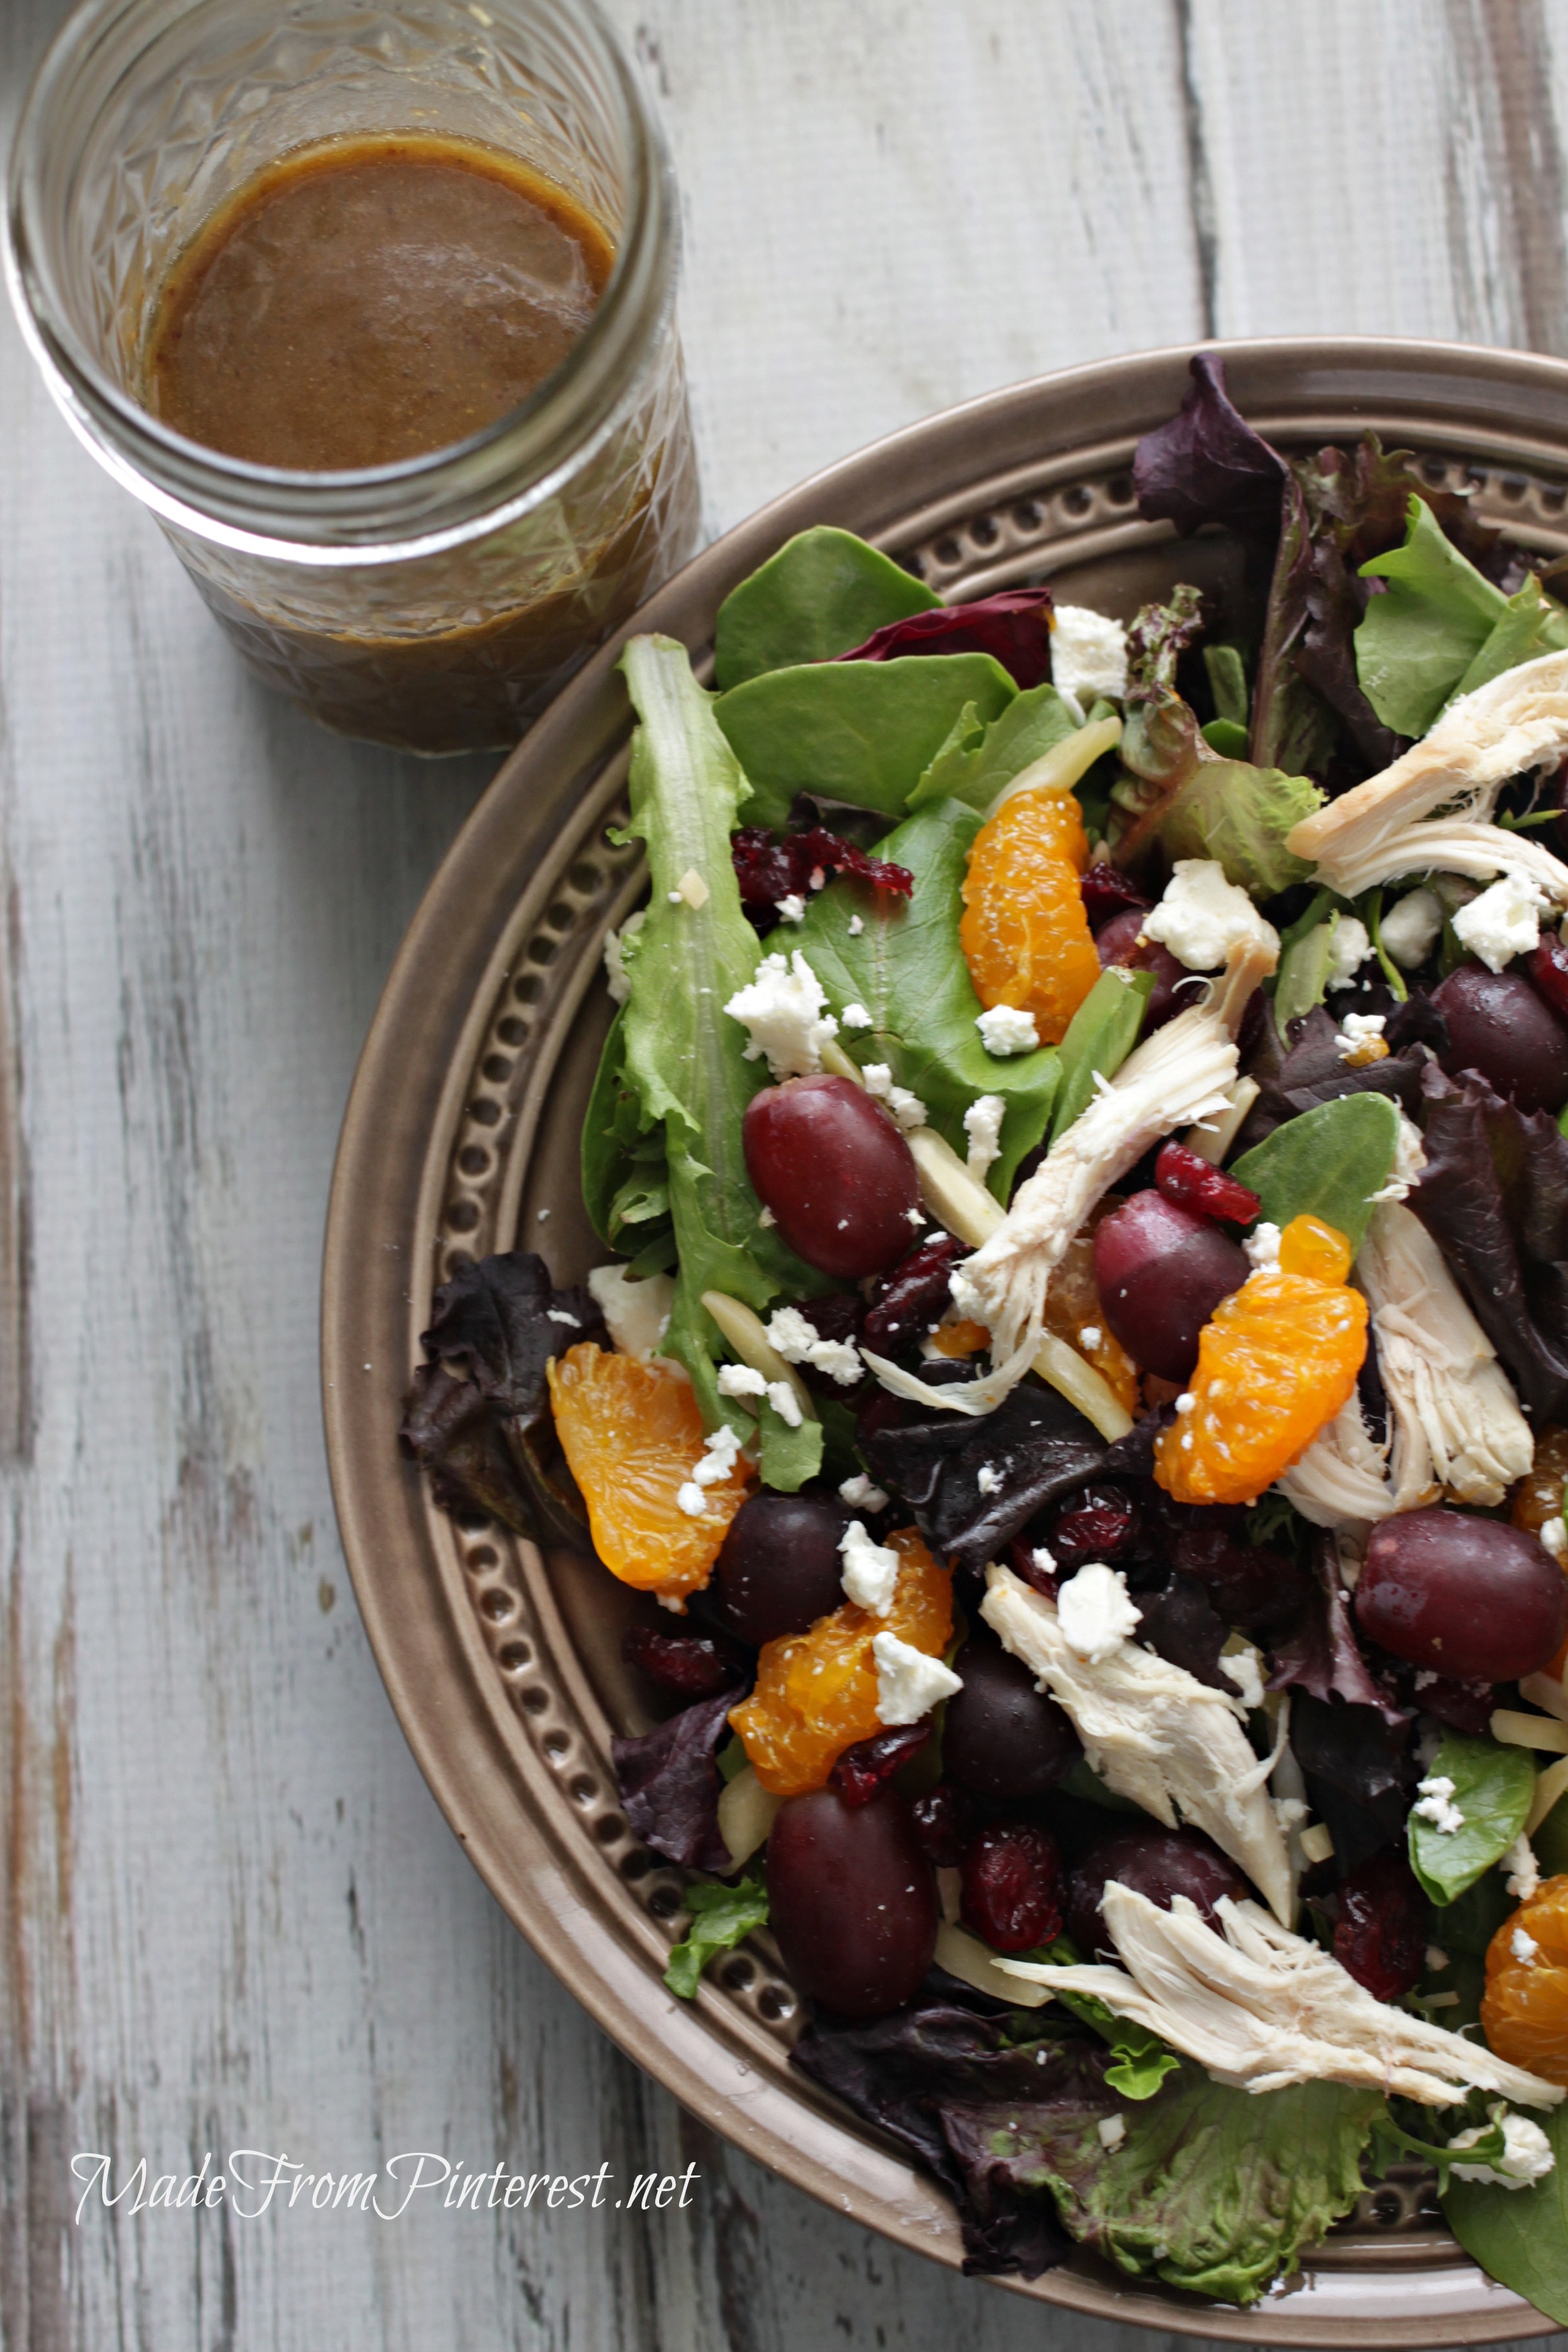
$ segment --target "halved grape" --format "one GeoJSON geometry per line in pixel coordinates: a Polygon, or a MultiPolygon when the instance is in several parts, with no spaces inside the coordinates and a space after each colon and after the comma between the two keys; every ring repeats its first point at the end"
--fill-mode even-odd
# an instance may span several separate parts
{"type": "Polygon", "coordinates": [[[1242,1900],[1250,1890],[1236,1865],[1203,1833],[1194,1829],[1172,1830],[1152,1825],[1119,1831],[1100,1840],[1073,1866],[1068,1884],[1066,1916],[1068,1934],[1086,1959],[1119,1957],[1103,1921],[1101,1904],[1105,1885],[1113,1879],[1167,1910],[1177,1895],[1190,1898],[1211,1925],[1216,1921],[1215,1906],[1222,1895],[1242,1900]]]}
{"type": "Polygon", "coordinates": [[[1185,1381],[1195,1367],[1201,1331],[1219,1304],[1246,1282],[1251,1269],[1241,1247],[1207,1218],[1177,1206],[1155,1190],[1136,1193],[1098,1224],[1094,1238],[1094,1274],[1102,1310],[1112,1333],[1140,1367],[1169,1381],[1185,1381]]]}
{"type": "Polygon", "coordinates": [[[800,1990],[842,2016],[865,2018],[881,2015],[904,2004],[918,1989],[934,1953],[939,1914],[934,1874],[916,1836],[907,1804],[889,1789],[861,1806],[848,1806],[834,1790],[825,1789],[786,1801],[774,1820],[766,1848],[771,1925],[787,1971],[800,1990]]]}
{"type": "Polygon", "coordinates": [[[764,1089],[752,1098],[743,1116],[742,1140],[748,1173],[758,1196],[773,1216],[784,1238],[806,1262],[839,1281],[854,1282],[889,1267],[906,1253],[920,1220],[918,1174],[908,1144],[893,1119],[872,1097],[850,1080],[820,1074],[764,1089]]]}
{"type": "Polygon", "coordinates": [[[819,1618],[837,1608],[843,1600],[839,1544],[852,1515],[840,1502],[809,1489],[790,1495],[764,1490],[750,1495],[731,1522],[716,1560],[710,1590],[724,1626],[754,1648],[784,1635],[804,1633],[819,1618]]]}
{"type": "Polygon", "coordinates": [[[1355,1595],[1355,1617],[1363,1633],[1410,1664],[1454,1679],[1502,1683],[1538,1671],[1552,1660],[1568,1633],[1568,1579],[1535,1537],[1500,1521],[1441,1507],[1397,1515],[1373,1528],[1355,1595]]]}

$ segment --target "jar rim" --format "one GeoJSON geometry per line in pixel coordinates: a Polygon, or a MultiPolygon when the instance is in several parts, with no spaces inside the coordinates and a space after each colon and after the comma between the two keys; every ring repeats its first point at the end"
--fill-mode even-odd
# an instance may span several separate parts
{"type": "Polygon", "coordinates": [[[556,368],[518,405],[464,440],[378,467],[316,472],[265,467],[188,440],[130,397],[82,344],[49,268],[40,173],[54,111],[98,46],[142,16],[153,32],[200,12],[205,0],[84,0],[50,43],[26,92],[12,152],[3,246],[6,282],[23,333],[68,424],[107,471],[168,524],[232,549],[315,566],[400,562],[445,551],[513,522],[549,499],[614,429],[634,396],[639,370],[673,307],[679,228],[672,171],[662,136],[616,33],[595,0],[530,0],[584,34],[607,79],[627,156],[626,220],[610,276],[587,327],[556,368]]]}

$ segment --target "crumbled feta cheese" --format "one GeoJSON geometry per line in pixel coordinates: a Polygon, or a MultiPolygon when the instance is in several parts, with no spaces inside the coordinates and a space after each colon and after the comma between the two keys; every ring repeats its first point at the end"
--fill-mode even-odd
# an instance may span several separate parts
{"type": "Polygon", "coordinates": [[[1443,1948],[1433,1944],[1426,1947],[1425,1956],[1426,1967],[1429,1972],[1437,1973],[1447,1969],[1450,1964],[1449,1954],[1443,1948]]]}
{"type": "Polygon", "coordinates": [[[1512,958],[1532,950],[1540,943],[1540,916],[1546,903],[1544,895],[1529,877],[1517,872],[1503,875],[1461,909],[1452,918],[1455,937],[1493,971],[1499,973],[1512,958]]]}
{"type": "Polygon", "coordinates": [[[1342,989],[1350,984],[1371,952],[1372,945],[1368,929],[1357,918],[1341,915],[1335,923],[1331,933],[1326,986],[1329,991],[1342,989]]]}
{"type": "Polygon", "coordinates": [[[1101,1346],[1103,1335],[1100,1326],[1087,1325],[1080,1328],[1078,1337],[1079,1349],[1091,1354],[1101,1346]]]}
{"type": "Polygon", "coordinates": [[[673,897],[695,911],[706,905],[711,894],[706,881],[695,868],[689,868],[677,884],[673,897]]]}
{"type": "Polygon", "coordinates": [[[826,869],[820,866],[813,866],[808,877],[808,887],[814,893],[821,891],[826,886],[826,869]]]}
{"type": "Polygon", "coordinates": [[[867,1474],[862,1472],[844,1480],[837,1488],[839,1498],[854,1508],[860,1508],[875,1513],[886,1508],[889,1498],[886,1492],[875,1484],[867,1474]]]}
{"type": "Polygon", "coordinates": [[[1179,1395],[1174,1402],[1174,1411],[1179,1416],[1187,1417],[1195,1411],[1196,1403],[1195,1394],[1187,1391],[1179,1395]]]}
{"type": "Polygon", "coordinates": [[[679,1616],[688,1614],[685,1596],[656,1591],[653,1596],[659,1605],[671,1613],[679,1616]]]}
{"type": "MultiPolygon", "coordinates": [[[[1504,2150],[1498,2166],[1454,2164],[1451,2168],[1453,2178],[1514,2189],[1526,2187],[1551,2175],[1556,2160],[1552,2145],[1542,2126],[1529,2118],[1510,2112],[1500,2116],[1504,2150]]],[[[1450,2150],[1472,2147],[1486,2135],[1490,2126],[1475,2126],[1451,2138],[1447,2145],[1450,2150]]]]}
{"type": "Polygon", "coordinates": [[[1055,1576],[1058,1567],[1056,1558],[1046,1544],[1040,1544],[1032,1548],[1031,1558],[1033,1566],[1037,1573],[1047,1576],[1055,1576]]]}
{"type": "Polygon", "coordinates": [[[551,1308],[546,1310],[546,1318],[574,1328],[582,1328],[580,1318],[567,1310],[551,1308]]]}
{"type": "Polygon", "coordinates": [[[1006,1110],[1005,1098],[996,1095],[982,1095],[971,1105],[964,1114],[963,1126],[968,1143],[967,1172],[978,1183],[984,1183],[990,1168],[1000,1156],[1000,1134],[1006,1110]]]}
{"type": "Polygon", "coordinates": [[[799,1429],[803,1424],[803,1415],[799,1401],[792,1385],[785,1380],[768,1381],[765,1391],[766,1400],[779,1418],[791,1429],[799,1429]]]}
{"type": "Polygon", "coordinates": [[[723,1483],[732,1472],[741,1449],[741,1438],[728,1423],[721,1423],[708,1436],[703,1454],[691,1472],[692,1480],[700,1488],[723,1483]]]}
{"type": "Polygon", "coordinates": [[[1562,1563],[1568,1552],[1568,1528],[1563,1516],[1560,1515],[1544,1522],[1538,1531],[1539,1539],[1551,1554],[1562,1563]]]}
{"type": "Polygon", "coordinates": [[[857,1002],[845,1006],[840,1017],[842,1027],[847,1030],[866,1030],[874,1026],[873,1015],[864,1005],[857,1002]]]}
{"type": "Polygon", "coordinates": [[[585,1286],[599,1308],[616,1349],[647,1360],[656,1353],[668,1329],[674,1301],[675,1285],[671,1276],[660,1273],[641,1280],[633,1276],[626,1265],[611,1264],[591,1269],[585,1286]]]}
{"type": "Polygon", "coordinates": [[[887,1616],[892,1606],[900,1564],[898,1553],[876,1544],[859,1519],[851,1520],[840,1539],[838,1549],[842,1563],[841,1582],[847,1599],[875,1615],[887,1616]]]}
{"type": "Polygon", "coordinates": [[[1380,936],[1383,948],[1392,961],[1405,970],[1415,970],[1426,961],[1434,949],[1444,921],[1444,909],[1434,890],[1421,887],[1401,898],[1381,918],[1380,936]]]}
{"type": "Polygon", "coordinates": [[[780,1356],[789,1364],[808,1364],[826,1374],[841,1386],[855,1386],[863,1376],[864,1368],[858,1351],[850,1342],[822,1338],[801,1309],[786,1307],[774,1310],[766,1327],[768,1339],[780,1356]]]}
{"type": "Polygon", "coordinates": [[[1222,1654],[1218,1662],[1220,1670],[1236,1686],[1245,1707],[1250,1711],[1259,1708],[1264,1705],[1264,1686],[1260,1671],[1260,1654],[1252,1643],[1245,1643],[1233,1654],[1222,1654]]]}
{"type": "Polygon", "coordinates": [[[1527,1834],[1522,1831],[1502,1859],[1501,1866],[1509,1873],[1506,1883],[1507,1892],[1518,1901],[1528,1902],[1538,1892],[1541,1882],[1540,1869],[1527,1834]]]}
{"type": "Polygon", "coordinates": [[[859,937],[864,932],[864,919],[858,911],[850,917],[847,926],[847,934],[851,937],[859,937]]]}
{"type": "Polygon", "coordinates": [[[702,1487],[690,1479],[679,1485],[676,1498],[678,1507],[684,1514],[695,1517],[704,1517],[708,1507],[702,1487]]]}
{"type": "Polygon", "coordinates": [[[1050,643],[1051,680],[1059,692],[1082,707],[1100,696],[1121,700],[1127,690],[1127,633],[1123,623],[1089,608],[1058,604],[1053,612],[1050,643]]]}
{"type": "Polygon", "coordinates": [[[1464,1825],[1466,1816],[1452,1801],[1456,1784],[1450,1777],[1444,1775],[1426,1777],[1418,1785],[1418,1801],[1412,1810],[1416,1816],[1431,1822],[1441,1834],[1454,1834],[1464,1825]]]}
{"type": "Polygon", "coordinates": [[[759,1213],[758,1221],[759,1227],[764,1230],[775,1227],[777,1222],[775,1214],[771,1209],[764,1205],[759,1213]]]}
{"type": "Polygon", "coordinates": [[[1343,1016],[1342,1028],[1334,1036],[1334,1045],[1339,1058],[1350,1066],[1360,1067],[1386,1056],[1389,1050],[1383,1035],[1386,1016],[1380,1014],[1362,1014],[1352,1012],[1343,1016]]]}
{"type": "Polygon", "coordinates": [[[671,888],[666,895],[668,902],[672,905],[679,905],[682,903],[682,894],[679,888],[671,888]]]}
{"type": "Polygon", "coordinates": [[[1126,2137],[1125,2118],[1118,2113],[1100,2118],[1097,2125],[1097,2134],[1103,2147],[1109,2152],[1121,2147],[1126,2137]]]}
{"type": "Polygon", "coordinates": [[[984,1050],[995,1057],[1006,1057],[1037,1049],[1040,1043],[1036,1017],[1033,1013],[1004,1005],[997,1005],[983,1012],[974,1019],[984,1050]]]}
{"type": "Polygon", "coordinates": [[[804,921],[806,909],[806,902],[803,895],[792,893],[774,902],[776,910],[782,920],[793,924],[799,924],[804,921]]]}
{"type": "Polygon", "coordinates": [[[1215,860],[1178,859],[1161,901],[1143,920],[1143,937],[1163,943],[1190,971],[1206,972],[1221,967],[1238,942],[1250,940],[1278,954],[1278,933],[1263,919],[1246,891],[1227,881],[1222,866],[1215,860]]]}
{"type": "Polygon", "coordinates": [[[885,1728],[921,1721],[940,1700],[951,1696],[962,1687],[962,1678],[942,1663],[890,1633],[879,1633],[873,1637],[872,1651],[878,1675],[877,1717],[885,1728]]]}
{"type": "Polygon", "coordinates": [[[976,1475],[976,1482],[979,1493],[986,1497],[1001,1493],[1005,1485],[1004,1475],[994,1465],[987,1463],[980,1465],[976,1475]]]}
{"type": "Polygon", "coordinates": [[[1306,1801],[1297,1796],[1275,1797],[1270,1800],[1273,1811],[1282,1832],[1288,1834],[1292,1831],[1300,1829],[1309,1817],[1310,1808],[1306,1801]]]}
{"type": "Polygon", "coordinates": [[[1409,1118],[1402,1114],[1399,1120],[1394,1162],[1386,1184],[1367,1198],[1371,1203],[1403,1202],[1407,1197],[1427,1164],[1421,1132],[1409,1118]]]}
{"type": "Polygon", "coordinates": [[[1281,1233],[1278,1224],[1263,1220],[1258,1223],[1241,1245],[1255,1272],[1268,1272],[1279,1268],[1281,1233]]]}
{"type": "MultiPolygon", "coordinates": [[[[910,1131],[928,1124],[927,1108],[923,1102],[910,1090],[895,1084],[890,1065],[874,1064],[864,1066],[861,1074],[868,1092],[886,1105],[900,1129],[910,1131]]],[[[921,1222],[920,1212],[911,1213],[914,1222],[921,1222]]]]}
{"type": "Polygon", "coordinates": [[[773,1080],[813,1074],[820,1069],[820,1046],[838,1032],[836,1018],[825,1013],[826,996],[805,955],[796,949],[789,958],[775,953],[762,958],[752,981],[730,1000],[723,1011],[751,1032],[743,1057],[752,1061],[765,1056],[773,1080]]]}
{"type": "Polygon", "coordinates": [[[1522,1965],[1531,1966],[1539,1956],[1541,1947],[1537,1941],[1524,1927],[1515,1927],[1510,1935],[1510,1948],[1514,1958],[1522,1965]]]}
{"type": "Polygon", "coordinates": [[[618,929],[609,932],[605,941],[603,952],[607,988],[613,1002],[618,1004],[626,1001],[631,990],[626,960],[626,948],[647,919],[647,908],[635,911],[618,929]]]}
{"type": "Polygon", "coordinates": [[[1061,1634],[1070,1650],[1088,1664],[1101,1664],[1115,1654],[1141,1621],[1142,1612],[1129,1597],[1125,1574],[1101,1563],[1089,1563],[1060,1586],[1057,1601],[1061,1634]]]}
{"type": "Polygon", "coordinates": [[[717,1385],[720,1395],[738,1400],[762,1397],[766,1391],[768,1383],[764,1375],[747,1364],[724,1364],[718,1369],[717,1385]]]}

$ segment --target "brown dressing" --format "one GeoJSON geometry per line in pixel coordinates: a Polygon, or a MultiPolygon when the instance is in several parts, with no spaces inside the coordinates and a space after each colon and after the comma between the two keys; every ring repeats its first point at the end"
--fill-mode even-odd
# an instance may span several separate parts
{"type": "Polygon", "coordinates": [[[614,265],[614,251],[602,226],[564,191],[500,152],[443,137],[350,137],[288,156],[239,190],[174,265],[147,344],[144,374],[148,405],[174,429],[205,446],[256,464],[306,472],[389,465],[456,444],[502,418],[559,366],[588,325],[614,265]]]}

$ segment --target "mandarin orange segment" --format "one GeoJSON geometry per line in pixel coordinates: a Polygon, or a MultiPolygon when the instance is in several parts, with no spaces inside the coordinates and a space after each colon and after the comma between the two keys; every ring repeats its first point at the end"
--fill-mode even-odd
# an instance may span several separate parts
{"type": "Polygon", "coordinates": [[[822,1787],[842,1750],[879,1730],[878,1675],[871,1646],[876,1633],[889,1632],[930,1655],[941,1656],[952,1638],[952,1580],[913,1528],[893,1535],[888,1541],[901,1559],[890,1612],[881,1617],[847,1601],[799,1635],[783,1637],[762,1647],[754,1692],[729,1717],[763,1787],[776,1795],[792,1796],[822,1787]]]}
{"type": "Polygon", "coordinates": [[[959,938],[976,993],[987,1010],[1002,1004],[1034,1013],[1041,1043],[1058,1044],[1100,969],[1078,882],[1089,852],[1080,811],[1072,794],[1027,792],[1011,795],[980,829],[969,852],[959,938]]]}
{"type": "Polygon", "coordinates": [[[1197,1366],[1189,1387],[1192,1403],[1155,1442],[1155,1478],[1175,1499],[1189,1504],[1236,1504],[1255,1501],[1298,1457],[1350,1398],[1366,1351],[1368,1310],[1364,1297],[1343,1283],[1290,1268],[1349,1266],[1349,1242],[1316,1219],[1297,1219],[1281,1234],[1279,1270],[1260,1270],[1220,1306],[1200,1337],[1197,1366]]]}
{"type": "Polygon", "coordinates": [[[1537,1892],[1507,1919],[1493,1937],[1485,1957],[1486,1986],[1479,2021],[1488,2043],[1496,2055],[1554,2084],[1568,2087],[1568,1875],[1543,1880],[1537,1892]]]}
{"type": "Polygon", "coordinates": [[[748,1473],[743,1462],[700,1491],[704,1507],[700,1517],[684,1511],[678,1498],[706,1450],[700,1412],[689,1383],[674,1365],[603,1350],[593,1343],[579,1343],[547,1368],[555,1426],[570,1468],[585,1500],[595,1552],[611,1572],[628,1585],[677,1597],[705,1585],[731,1519],[745,1496],[748,1473]]]}

